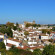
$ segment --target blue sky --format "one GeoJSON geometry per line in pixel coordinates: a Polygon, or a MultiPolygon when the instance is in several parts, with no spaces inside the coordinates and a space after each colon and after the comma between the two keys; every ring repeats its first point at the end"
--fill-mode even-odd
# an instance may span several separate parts
{"type": "Polygon", "coordinates": [[[34,20],[37,22],[35,23],[42,24],[55,24],[55,0],[0,0],[0,24],[4,24],[9,21],[12,22],[17,23],[15,22],[22,23],[25,21],[30,21],[30,22],[34,20]]]}

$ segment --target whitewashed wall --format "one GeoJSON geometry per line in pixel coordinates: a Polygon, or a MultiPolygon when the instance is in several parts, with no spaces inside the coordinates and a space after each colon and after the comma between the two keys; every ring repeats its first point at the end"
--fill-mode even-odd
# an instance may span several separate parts
{"type": "Polygon", "coordinates": [[[41,36],[42,41],[44,39],[49,39],[49,37],[47,36],[41,36]]]}
{"type": "Polygon", "coordinates": [[[0,35],[0,38],[4,38],[4,35],[0,35]]]}
{"type": "MultiPolygon", "coordinates": [[[[7,39],[7,43],[9,43],[15,45],[17,48],[19,46],[20,42],[18,42],[11,40],[7,39]]],[[[6,40],[4,40],[5,46],[6,44],[6,40]]]]}
{"type": "Polygon", "coordinates": [[[37,42],[28,42],[28,44],[37,44],[37,42]]]}
{"type": "Polygon", "coordinates": [[[8,50],[12,47],[7,46],[6,45],[6,50],[8,50]]]}

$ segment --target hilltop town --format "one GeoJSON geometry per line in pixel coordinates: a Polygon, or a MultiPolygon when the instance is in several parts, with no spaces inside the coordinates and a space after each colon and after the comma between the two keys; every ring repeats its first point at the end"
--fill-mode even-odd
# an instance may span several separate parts
{"type": "Polygon", "coordinates": [[[8,22],[4,25],[0,25],[0,42],[3,42],[5,44],[6,50],[10,50],[11,47],[14,46],[18,49],[28,50],[32,52],[36,49],[40,49],[42,52],[43,50],[46,45],[51,45],[49,44],[54,45],[55,41],[55,26],[45,25],[36,24],[34,20],[33,22],[25,22],[22,24],[15,23],[17,24],[9,22],[8,22]]]}

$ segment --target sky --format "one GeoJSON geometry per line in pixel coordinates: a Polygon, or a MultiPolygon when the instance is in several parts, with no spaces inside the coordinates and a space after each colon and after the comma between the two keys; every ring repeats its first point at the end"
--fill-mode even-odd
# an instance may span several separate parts
{"type": "Polygon", "coordinates": [[[17,23],[15,22],[22,23],[25,21],[33,22],[31,21],[35,20],[37,24],[55,24],[55,0],[0,0],[0,24],[7,24],[5,23],[10,22],[17,23]]]}

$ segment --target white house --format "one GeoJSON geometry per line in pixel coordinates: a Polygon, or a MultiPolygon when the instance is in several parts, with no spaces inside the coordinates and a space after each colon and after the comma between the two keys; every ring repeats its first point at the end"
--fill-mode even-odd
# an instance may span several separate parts
{"type": "Polygon", "coordinates": [[[4,42],[6,46],[7,51],[10,47],[10,45],[14,45],[16,47],[22,47],[23,45],[22,46],[22,41],[16,39],[10,38],[9,39],[5,39],[4,42]],[[9,44],[9,45],[8,46],[8,44],[9,44]]]}
{"type": "Polygon", "coordinates": [[[4,34],[0,33],[0,38],[4,38],[4,34]]]}
{"type": "Polygon", "coordinates": [[[49,39],[49,37],[47,36],[41,36],[42,41],[44,39],[49,39]]]}

